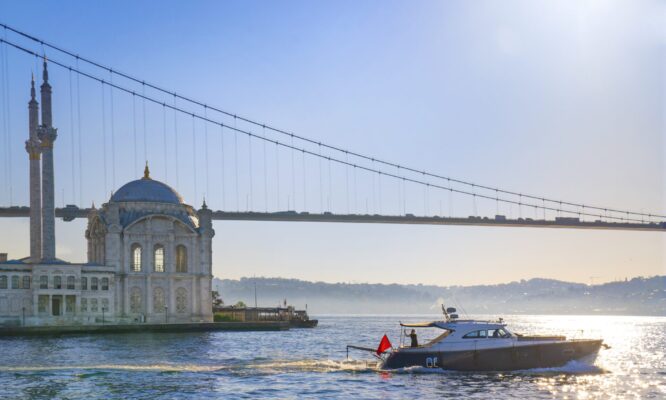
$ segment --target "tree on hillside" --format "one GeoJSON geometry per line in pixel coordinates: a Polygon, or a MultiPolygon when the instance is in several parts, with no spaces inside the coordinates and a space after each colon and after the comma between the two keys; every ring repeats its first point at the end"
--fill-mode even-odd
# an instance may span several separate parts
{"type": "Polygon", "coordinates": [[[212,291],[213,307],[213,308],[220,307],[224,305],[223,299],[220,296],[219,292],[217,291],[212,291]]]}

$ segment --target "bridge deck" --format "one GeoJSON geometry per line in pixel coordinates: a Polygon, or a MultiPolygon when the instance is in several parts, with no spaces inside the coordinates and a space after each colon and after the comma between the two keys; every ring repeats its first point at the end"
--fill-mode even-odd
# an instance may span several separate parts
{"type": "MultiPolygon", "coordinates": [[[[416,216],[408,214],[403,216],[387,215],[337,214],[328,213],[318,214],[289,211],[268,213],[260,212],[241,212],[213,211],[213,220],[242,221],[264,221],[362,223],[405,224],[428,225],[455,225],[478,226],[558,228],[645,231],[666,232],[666,222],[658,223],[632,223],[593,221],[575,221],[575,219],[549,220],[536,220],[529,218],[521,218],[515,219],[471,217],[466,218],[446,217],[428,217],[416,216]]],[[[56,209],[56,216],[66,221],[70,221],[76,218],[86,218],[91,209],[82,209],[72,206],[56,209]]],[[[29,217],[29,207],[0,207],[0,217],[29,217]]]]}

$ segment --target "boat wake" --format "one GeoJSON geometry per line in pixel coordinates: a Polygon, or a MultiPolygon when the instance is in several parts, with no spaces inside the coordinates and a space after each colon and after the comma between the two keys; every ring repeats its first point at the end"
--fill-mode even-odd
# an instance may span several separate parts
{"type": "Polygon", "coordinates": [[[126,364],[73,365],[45,366],[28,366],[0,367],[0,372],[21,373],[45,373],[60,371],[71,371],[84,377],[92,374],[129,371],[136,372],[181,373],[212,373],[219,372],[244,374],[249,373],[271,374],[288,373],[315,372],[319,373],[342,372],[366,372],[379,371],[376,361],[352,360],[345,360],[339,361],[327,359],[329,360],[290,360],[263,362],[254,361],[249,363],[233,363],[222,365],[163,364],[142,365],[126,364]]]}
{"type": "MultiPolygon", "coordinates": [[[[377,361],[365,360],[334,360],[328,359],[322,360],[307,359],[303,360],[290,360],[263,362],[251,362],[246,364],[224,365],[159,364],[155,365],[129,365],[117,364],[80,366],[0,367],[0,372],[29,373],[67,370],[77,372],[86,376],[90,373],[122,371],[147,372],[182,373],[212,373],[224,371],[230,373],[249,373],[271,374],[311,372],[316,373],[335,373],[339,372],[364,373],[378,372],[386,374],[466,374],[478,372],[463,372],[418,366],[387,370],[380,369],[377,361]]],[[[501,374],[522,375],[591,374],[598,374],[608,372],[599,367],[582,361],[571,361],[560,367],[531,369],[507,372],[501,374]]],[[[500,374],[500,372],[487,372],[487,374],[500,374]]]]}
{"type": "Polygon", "coordinates": [[[223,366],[193,365],[189,364],[156,364],[150,365],[118,364],[101,364],[103,365],[57,366],[28,366],[6,367],[0,367],[0,372],[14,372],[19,373],[58,371],[68,370],[73,371],[124,371],[147,372],[210,372],[227,368],[223,366]]]}
{"type": "Polygon", "coordinates": [[[366,372],[381,371],[378,367],[377,362],[373,361],[355,360],[352,359],[339,361],[329,359],[325,360],[311,360],[277,361],[266,363],[251,364],[246,366],[246,368],[260,370],[260,371],[280,373],[281,372],[318,372],[322,373],[339,372],[366,372]]]}

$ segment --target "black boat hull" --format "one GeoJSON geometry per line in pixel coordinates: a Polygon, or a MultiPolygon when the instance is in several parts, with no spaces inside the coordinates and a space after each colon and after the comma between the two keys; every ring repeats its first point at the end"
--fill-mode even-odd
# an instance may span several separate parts
{"type": "Polygon", "coordinates": [[[418,366],[429,368],[440,368],[448,370],[465,371],[506,371],[542,368],[559,367],[573,360],[594,357],[602,345],[602,340],[577,340],[575,341],[561,341],[549,343],[539,343],[510,347],[465,351],[429,352],[423,349],[402,348],[390,353],[383,363],[382,368],[391,369],[418,366]]]}
{"type": "Polygon", "coordinates": [[[318,320],[314,319],[315,320],[310,319],[312,320],[290,320],[289,323],[290,328],[313,328],[317,326],[318,324],[318,320]]]}

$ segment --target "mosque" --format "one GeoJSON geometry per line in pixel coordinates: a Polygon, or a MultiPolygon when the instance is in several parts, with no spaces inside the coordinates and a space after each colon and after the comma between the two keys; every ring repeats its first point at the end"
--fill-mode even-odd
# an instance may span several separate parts
{"type": "Polygon", "coordinates": [[[80,325],[108,323],[123,324],[212,322],[211,282],[212,278],[212,214],[205,204],[198,210],[184,203],[180,195],[168,185],[151,178],[147,164],[142,178],[128,183],[117,190],[106,203],[90,212],[85,236],[87,241],[87,262],[82,264],[72,263],[56,258],[55,239],[54,172],[53,152],[58,130],[52,126],[51,88],[45,59],[41,89],[41,125],[33,77],[29,104],[29,136],[26,142],[30,170],[30,257],[8,261],[7,253],[0,253],[0,326],[80,325]]]}

